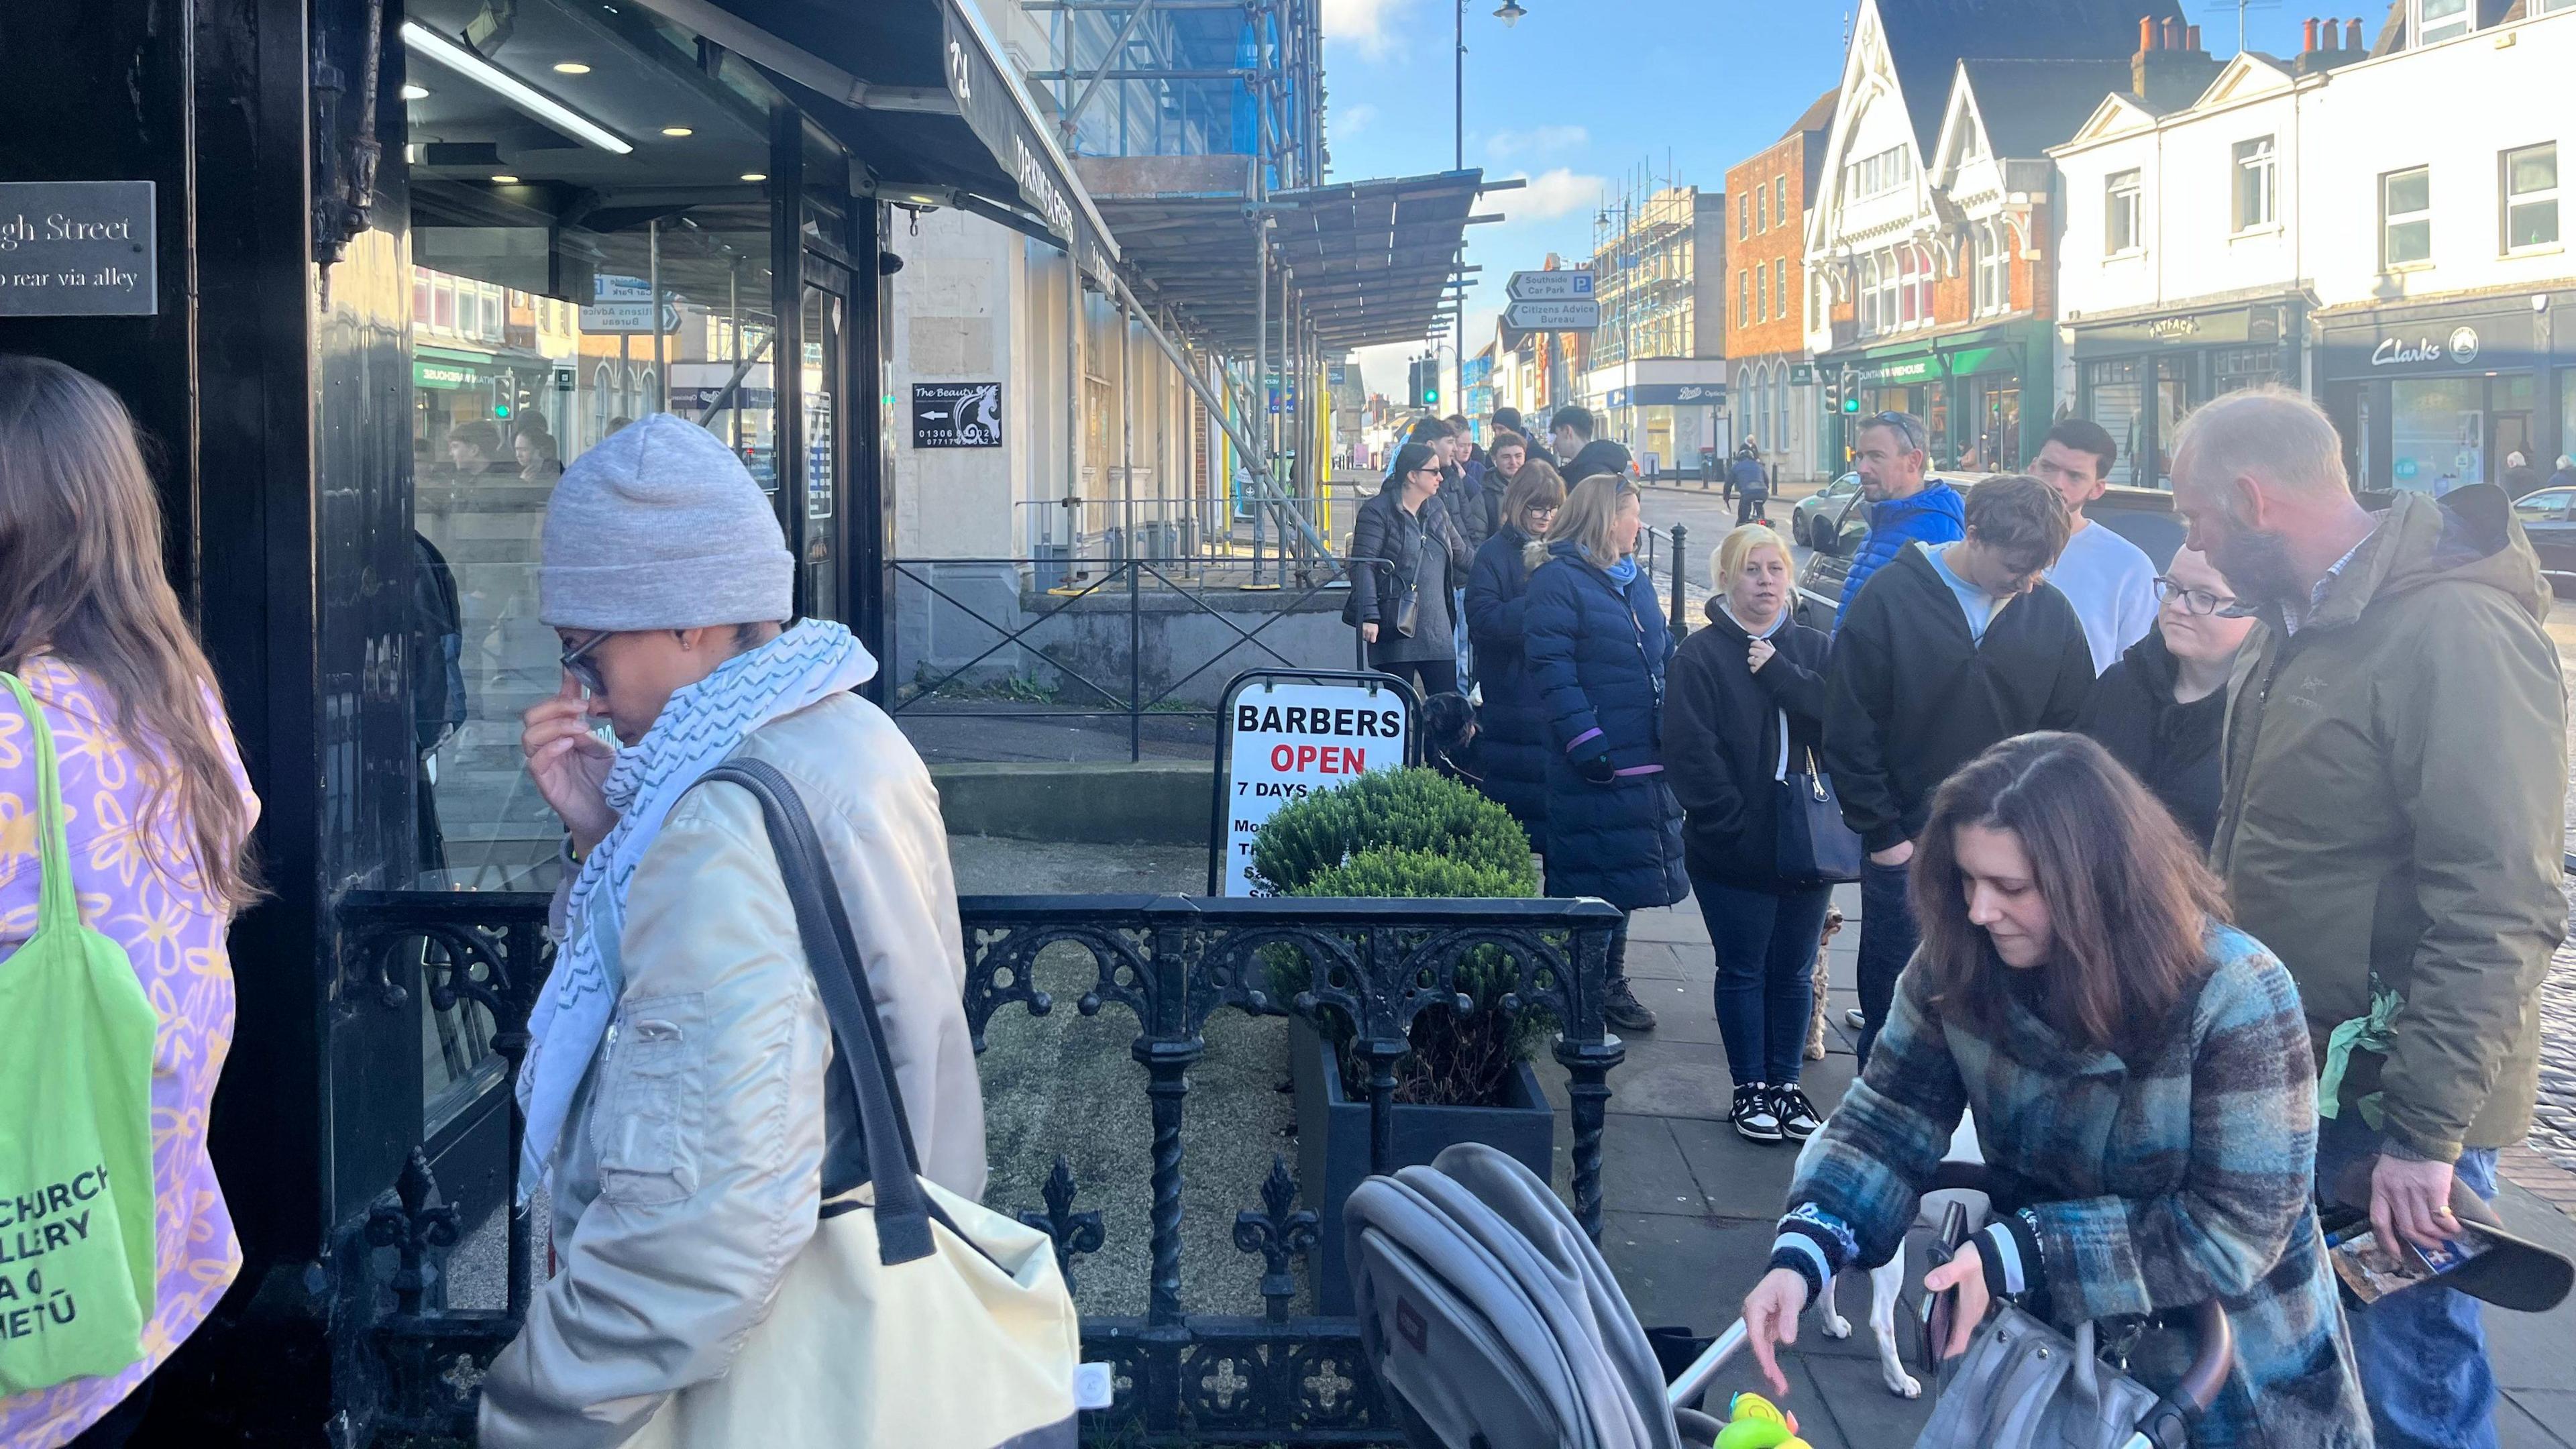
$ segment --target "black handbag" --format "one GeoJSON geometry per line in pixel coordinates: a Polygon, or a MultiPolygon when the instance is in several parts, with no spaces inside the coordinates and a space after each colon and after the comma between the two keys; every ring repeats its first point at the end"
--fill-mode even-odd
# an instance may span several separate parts
{"type": "Polygon", "coordinates": [[[1780,762],[1775,774],[1776,815],[1775,836],[1775,872],[1784,884],[1799,886],[1834,885],[1860,880],[1864,854],[1860,837],[1845,824],[1834,788],[1809,751],[1803,757],[1804,770],[1789,773],[1789,743],[1786,719],[1782,714],[1780,762]]]}

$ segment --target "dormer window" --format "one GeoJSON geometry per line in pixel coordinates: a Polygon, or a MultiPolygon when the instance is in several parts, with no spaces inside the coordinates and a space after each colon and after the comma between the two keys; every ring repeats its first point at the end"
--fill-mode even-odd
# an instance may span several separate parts
{"type": "Polygon", "coordinates": [[[2476,15],[2470,0],[2413,0],[2416,9],[2414,29],[2417,45],[2428,45],[2466,35],[2476,27],[2476,15]]]}

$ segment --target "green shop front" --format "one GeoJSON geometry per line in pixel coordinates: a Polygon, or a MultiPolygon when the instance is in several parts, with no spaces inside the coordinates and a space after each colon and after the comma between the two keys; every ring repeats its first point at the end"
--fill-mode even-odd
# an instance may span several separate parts
{"type": "Polygon", "coordinates": [[[1908,412],[1926,419],[1933,467],[1971,472],[2019,470],[2036,452],[2050,422],[2053,355],[2052,327],[2046,322],[2016,322],[1883,346],[1855,349],[1820,359],[1819,370],[1829,377],[1847,368],[1858,386],[1857,409],[1843,415],[1842,447],[1852,444],[1851,424],[1882,412],[1908,412]]]}
{"type": "Polygon", "coordinates": [[[2224,394],[2256,386],[2301,386],[2308,303],[2304,293],[2287,293],[2210,305],[2092,317],[2070,326],[2079,415],[2103,425],[2120,450],[2109,480],[2116,485],[2169,489],[2173,438],[2183,418],[2199,405],[2224,394]]]}

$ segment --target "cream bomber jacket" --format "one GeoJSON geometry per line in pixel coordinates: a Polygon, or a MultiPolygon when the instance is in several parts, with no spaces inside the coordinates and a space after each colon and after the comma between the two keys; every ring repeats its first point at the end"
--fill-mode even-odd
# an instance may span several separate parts
{"type": "MultiPolygon", "coordinates": [[[[829,1031],[756,799],[736,785],[704,784],[671,811],[630,888],[621,945],[626,981],[615,1018],[574,1102],[555,1175],[554,1276],[535,1293],[522,1334],[496,1359],[485,1381],[479,1428],[484,1449],[604,1449],[627,1442],[675,1392],[722,1375],[764,1319],[785,1272],[816,1230],[824,1158],[829,1031]]],[[[873,705],[844,694],[782,718],[751,735],[739,754],[771,763],[795,784],[815,822],[865,959],[925,1176],[962,1196],[980,1198],[987,1172],[980,1087],[962,1005],[964,960],[956,894],[937,797],[925,768],[895,725],[873,705]]]]}

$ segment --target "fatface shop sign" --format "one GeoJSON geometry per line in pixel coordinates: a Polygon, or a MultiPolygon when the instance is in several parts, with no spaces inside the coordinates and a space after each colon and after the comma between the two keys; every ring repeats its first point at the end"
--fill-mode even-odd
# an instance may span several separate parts
{"type": "Polygon", "coordinates": [[[2452,330],[2445,341],[2426,336],[2412,338],[2393,336],[2383,338],[2372,352],[2369,363],[2373,368],[2446,364],[2465,366],[2474,363],[2482,351],[2481,335],[2472,327],[2461,326],[2452,330]]]}
{"type": "Polygon", "coordinates": [[[157,313],[153,183],[137,181],[0,183],[0,316],[143,316],[157,313]]]}

